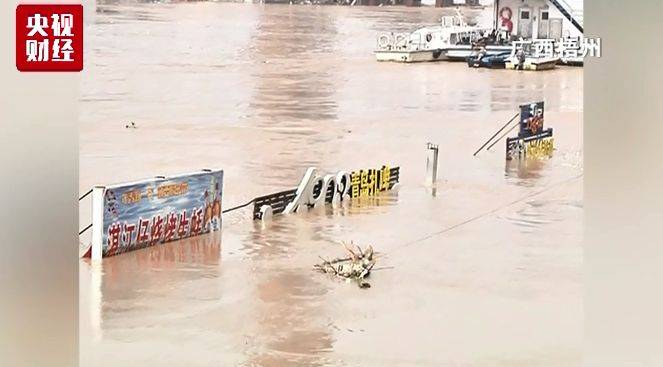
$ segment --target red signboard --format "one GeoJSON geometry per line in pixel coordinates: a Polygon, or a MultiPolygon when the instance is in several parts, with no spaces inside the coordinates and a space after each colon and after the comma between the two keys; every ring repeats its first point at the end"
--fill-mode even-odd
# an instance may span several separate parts
{"type": "Polygon", "coordinates": [[[81,71],[83,67],[83,5],[69,4],[56,5],[22,4],[16,7],[16,66],[19,71],[81,71]]]}

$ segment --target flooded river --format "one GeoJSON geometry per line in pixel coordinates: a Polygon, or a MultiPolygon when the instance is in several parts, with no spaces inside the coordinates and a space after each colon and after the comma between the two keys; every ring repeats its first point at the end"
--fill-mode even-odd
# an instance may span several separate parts
{"type": "MultiPolygon", "coordinates": [[[[307,6],[197,3],[190,4],[98,5],[87,7],[86,54],[80,105],[80,193],[92,186],[212,168],[225,169],[223,207],[229,208],[258,196],[295,187],[309,165],[327,172],[393,165],[401,167],[401,189],[378,198],[276,219],[266,227],[251,220],[250,208],[225,214],[222,232],[106,258],[102,264],[80,263],[81,366],[190,366],[446,366],[453,367],[580,366],[582,325],[582,68],[563,67],[543,72],[468,69],[464,63],[396,64],[375,62],[372,52],[378,32],[411,30],[423,24],[431,24],[448,11],[435,8],[307,6]],[[546,125],[554,128],[556,152],[551,160],[505,165],[503,142],[473,158],[472,153],[525,103],[542,100],[546,103],[546,125]],[[319,256],[341,256],[340,240],[372,245],[381,254],[367,290],[311,271],[319,256]],[[426,142],[440,145],[439,181],[435,187],[425,186],[426,142]],[[137,129],[124,128],[133,121],[137,129]]],[[[85,202],[81,210],[81,227],[90,222],[85,202]]],[[[482,17],[476,10],[468,18],[482,17]]]]}

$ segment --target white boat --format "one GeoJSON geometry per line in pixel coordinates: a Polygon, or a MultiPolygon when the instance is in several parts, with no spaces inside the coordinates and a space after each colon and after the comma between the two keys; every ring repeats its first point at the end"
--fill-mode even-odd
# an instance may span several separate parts
{"type": "MultiPolygon", "coordinates": [[[[465,60],[472,52],[472,44],[488,33],[491,29],[472,26],[468,26],[463,20],[461,16],[448,16],[441,19],[440,25],[420,28],[405,36],[391,34],[378,37],[378,48],[374,51],[377,61],[412,62],[417,62],[451,60],[465,60]]],[[[510,45],[488,45],[486,48],[488,52],[501,52],[512,49],[510,45]]]]}

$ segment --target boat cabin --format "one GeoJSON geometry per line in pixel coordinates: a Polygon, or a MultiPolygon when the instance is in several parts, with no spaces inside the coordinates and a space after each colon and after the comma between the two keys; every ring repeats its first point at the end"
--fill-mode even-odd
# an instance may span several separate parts
{"type": "Polygon", "coordinates": [[[583,35],[582,20],[582,0],[494,0],[494,9],[495,29],[506,31],[513,37],[528,39],[555,39],[571,37],[579,37],[583,35]]]}

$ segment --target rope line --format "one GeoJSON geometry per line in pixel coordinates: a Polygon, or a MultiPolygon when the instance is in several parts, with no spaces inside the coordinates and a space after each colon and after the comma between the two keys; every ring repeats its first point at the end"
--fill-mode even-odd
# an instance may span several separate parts
{"type": "Polygon", "coordinates": [[[396,250],[410,246],[414,244],[437,236],[446,233],[464,225],[472,222],[511,206],[541,194],[549,190],[567,183],[584,176],[582,173],[578,175],[551,185],[541,190],[525,195],[525,196],[506,204],[458,223],[450,226],[439,231],[431,233],[420,238],[410,241],[399,247],[396,250]]]}
{"type": "Polygon", "coordinates": [[[87,227],[80,231],[79,234],[80,235],[92,227],[92,223],[90,223],[87,227]]]}
{"type": "Polygon", "coordinates": [[[222,211],[222,213],[226,213],[232,211],[245,207],[251,204],[256,200],[254,199],[253,199],[248,202],[244,204],[234,207],[227,209],[222,211]]]}
{"type": "Polygon", "coordinates": [[[90,194],[90,192],[91,194],[93,190],[91,189],[84,194],[84,195],[79,198],[79,202],[80,201],[90,194]]]}

